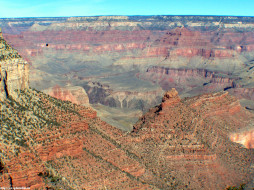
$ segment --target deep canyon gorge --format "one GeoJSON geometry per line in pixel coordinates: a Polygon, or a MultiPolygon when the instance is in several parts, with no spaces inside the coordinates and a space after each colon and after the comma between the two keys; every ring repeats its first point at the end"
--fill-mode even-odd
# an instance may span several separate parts
{"type": "Polygon", "coordinates": [[[100,16],[95,17],[37,18],[20,18],[0,19],[1,34],[0,39],[1,86],[0,91],[2,138],[1,146],[0,181],[5,187],[20,186],[28,186],[32,188],[77,189],[222,189],[243,184],[249,189],[253,188],[254,105],[254,17],[184,16],[100,16]]]}

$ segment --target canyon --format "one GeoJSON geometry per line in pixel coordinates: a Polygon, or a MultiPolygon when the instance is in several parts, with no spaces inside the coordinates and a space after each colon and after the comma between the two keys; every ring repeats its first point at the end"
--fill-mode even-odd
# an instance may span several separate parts
{"type": "Polygon", "coordinates": [[[254,21],[252,17],[223,17],[161,16],[105,17],[96,17],[0,19],[0,24],[4,32],[0,36],[1,65],[0,107],[1,105],[0,184],[9,188],[22,186],[34,189],[156,189],[224,189],[230,186],[238,186],[245,184],[247,189],[253,188],[253,136],[254,110],[253,85],[254,35],[253,31],[254,21]]]}
{"type": "MultiPolygon", "coordinates": [[[[254,21],[252,17],[172,16],[99,16],[97,17],[44,18],[0,19],[0,27],[2,27],[4,37],[20,54],[30,65],[30,86],[39,90],[53,89],[57,85],[64,88],[74,86],[84,88],[92,106],[98,108],[98,104],[103,104],[103,110],[96,110],[101,113],[113,107],[121,111],[125,108],[130,108],[135,111],[140,110],[144,113],[150,108],[160,103],[163,94],[160,89],[167,90],[173,87],[177,89],[182,97],[188,97],[205,93],[225,90],[241,99],[241,104],[251,111],[254,109],[253,94],[253,85],[254,35],[253,31],[254,21]],[[161,73],[163,69],[171,71],[167,73],[161,73]],[[140,95],[138,99],[134,99],[135,93],[140,95]],[[145,101],[145,96],[150,98],[145,101]],[[106,92],[104,86],[108,86],[106,92]],[[100,84],[98,86],[90,84],[100,84]],[[98,93],[102,93],[99,98],[98,93]],[[134,102],[129,104],[125,102],[134,102]],[[138,104],[136,106],[130,104],[138,104]]],[[[133,121],[138,119],[139,115],[133,121]]]]}
{"type": "Polygon", "coordinates": [[[34,89],[28,88],[18,92],[15,100],[10,97],[1,103],[1,124],[2,128],[1,139],[1,166],[0,183],[5,187],[29,187],[33,189],[101,189],[105,188],[112,189],[222,189],[231,186],[238,186],[245,183],[250,189],[253,175],[253,149],[247,149],[237,143],[230,141],[228,135],[253,123],[253,114],[241,107],[239,101],[226,93],[215,93],[181,100],[176,90],[172,90],[166,93],[160,105],[150,110],[137,122],[131,133],[127,133],[112,126],[99,119],[95,111],[91,108],[59,100],[34,89]]]}

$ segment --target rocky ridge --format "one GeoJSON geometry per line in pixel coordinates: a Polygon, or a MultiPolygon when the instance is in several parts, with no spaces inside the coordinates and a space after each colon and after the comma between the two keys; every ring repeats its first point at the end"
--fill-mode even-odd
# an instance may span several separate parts
{"type": "Polygon", "coordinates": [[[158,83],[164,90],[168,90],[172,88],[176,88],[181,94],[187,92],[196,88],[203,88],[199,89],[199,93],[209,92],[220,91],[225,89],[236,88],[240,88],[241,86],[237,84],[238,77],[230,75],[227,73],[221,72],[211,71],[204,69],[197,69],[181,68],[179,69],[160,66],[154,66],[147,69],[147,71],[143,74],[138,75],[138,77],[144,80],[149,80],[154,83],[158,83]]]}
{"type": "Polygon", "coordinates": [[[109,188],[166,189],[170,188],[193,189],[220,189],[235,185],[246,184],[252,179],[253,149],[247,149],[229,140],[229,134],[234,131],[251,123],[253,119],[253,115],[242,108],[237,100],[226,93],[211,94],[181,100],[176,89],[166,93],[160,105],[152,109],[140,119],[134,127],[132,133],[126,133],[111,126],[96,117],[96,112],[89,108],[77,105],[67,101],[58,100],[43,93],[32,89],[26,89],[17,91],[17,97],[14,101],[10,95],[1,105],[1,124],[2,128],[1,139],[1,183],[6,187],[16,187],[25,186],[34,189],[38,188],[91,189],[109,188]]]}
{"type": "MultiPolygon", "coordinates": [[[[131,139],[130,146],[133,151],[141,157],[144,158],[144,162],[153,168],[153,172],[158,172],[162,178],[166,179],[166,181],[171,181],[171,185],[177,184],[177,189],[181,188],[185,189],[223,189],[228,184],[235,183],[239,185],[246,182],[240,182],[246,174],[245,172],[253,167],[253,150],[248,150],[228,140],[231,132],[241,129],[252,124],[254,118],[252,114],[240,106],[239,101],[225,92],[221,92],[213,94],[208,94],[191,98],[180,99],[176,90],[173,89],[165,94],[161,104],[147,112],[136,124],[133,129],[133,135],[134,139],[131,139]]],[[[236,141],[238,143],[242,143],[250,148],[251,139],[247,138],[248,143],[236,141]]],[[[253,174],[249,174],[250,182],[253,178],[253,174]]]]}
{"type": "Polygon", "coordinates": [[[12,99],[10,95],[4,102],[1,102],[1,124],[2,128],[1,139],[1,176],[0,180],[2,185],[6,187],[29,187],[32,189],[53,188],[74,189],[123,188],[156,189],[153,185],[149,185],[148,182],[138,180],[137,177],[144,173],[144,166],[128,155],[126,151],[121,148],[114,138],[111,138],[112,134],[119,136],[123,135],[120,131],[107,124],[96,117],[96,112],[89,108],[58,100],[43,93],[32,89],[19,90],[16,100],[12,99]]]}

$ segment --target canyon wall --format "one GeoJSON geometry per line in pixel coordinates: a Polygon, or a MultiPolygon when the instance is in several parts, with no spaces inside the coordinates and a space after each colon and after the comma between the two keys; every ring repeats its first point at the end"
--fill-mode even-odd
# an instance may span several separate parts
{"type": "Polygon", "coordinates": [[[85,91],[82,87],[76,86],[68,86],[62,87],[58,86],[54,86],[54,87],[47,89],[44,90],[44,93],[48,94],[51,96],[64,101],[70,101],[75,104],[84,105],[89,106],[89,99],[86,92],[85,91]]]}
{"type": "Polygon", "coordinates": [[[12,95],[12,97],[15,93],[14,90],[22,90],[29,87],[29,66],[27,62],[23,60],[17,52],[17,51],[12,48],[3,38],[1,32],[0,35],[0,55],[1,53],[0,60],[0,79],[1,85],[0,89],[1,95],[0,95],[2,99],[7,96],[12,95]]]}
{"type": "Polygon", "coordinates": [[[147,71],[143,74],[137,76],[144,80],[149,80],[154,83],[158,83],[164,90],[168,90],[173,87],[177,89],[182,93],[195,88],[202,87],[202,92],[217,91],[228,89],[236,87],[236,82],[238,78],[234,78],[226,73],[206,70],[207,69],[178,69],[156,66],[154,66],[147,69],[147,71]]]}
{"type": "Polygon", "coordinates": [[[107,85],[103,85],[97,82],[89,82],[88,84],[84,86],[85,89],[88,95],[90,102],[93,104],[99,103],[105,105],[112,107],[126,108],[137,109],[144,111],[148,110],[149,108],[154,106],[157,105],[160,100],[163,93],[163,89],[159,88],[155,90],[141,92],[132,90],[133,91],[115,91],[112,89],[107,85]]]}
{"type": "Polygon", "coordinates": [[[226,92],[222,92],[181,99],[176,90],[173,89],[165,93],[161,104],[156,107],[149,110],[135,125],[133,129],[133,139],[129,139],[130,146],[135,153],[141,157],[145,158],[146,164],[153,168],[152,170],[159,173],[177,189],[181,188],[186,189],[224,189],[234,183],[239,185],[242,183],[247,183],[248,188],[251,188],[252,177],[249,178],[249,182],[240,182],[242,177],[250,165],[246,169],[243,165],[248,162],[248,159],[252,160],[253,153],[251,136],[253,135],[252,114],[245,109],[241,107],[239,102],[236,98],[231,96],[226,92]],[[250,129],[240,134],[234,134],[238,130],[245,130],[247,126],[250,129]],[[236,143],[239,143],[246,147],[245,149],[236,143]],[[229,137],[235,142],[230,142],[229,137]],[[183,180],[178,181],[179,177],[183,180]]]}
{"type": "Polygon", "coordinates": [[[241,107],[238,100],[224,92],[203,95],[185,99],[181,99],[175,89],[166,93],[160,105],[151,109],[143,116],[139,120],[133,129],[132,133],[126,133],[100,120],[93,109],[57,99],[33,89],[27,89],[17,92],[17,98],[0,101],[2,118],[1,123],[2,128],[0,148],[1,153],[0,183],[8,188],[27,187],[34,189],[101,189],[105,188],[110,189],[191,189],[224,189],[230,186],[238,186],[244,183],[248,185],[252,181],[253,169],[253,149],[247,149],[229,140],[228,135],[238,129],[244,128],[252,123],[253,115],[241,107]]]}
{"type": "MultiPolygon", "coordinates": [[[[25,60],[29,61],[31,72],[30,82],[32,87],[42,90],[51,89],[57,85],[62,86],[84,87],[92,105],[100,104],[120,108],[137,108],[144,111],[155,105],[163,95],[154,91],[158,89],[168,90],[175,87],[181,96],[188,97],[210,92],[225,90],[242,99],[253,100],[254,69],[253,65],[254,53],[254,21],[252,17],[232,17],[190,16],[117,16],[107,17],[98,17],[48,18],[0,19],[0,24],[3,28],[3,34],[7,41],[16,48],[25,60]],[[108,90],[99,87],[96,93],[95,88],[85,87],[89,83],[99,83],[105,86],[109,86],[108,90]],[[160,68],[169,72],[167,73],[159,72],[160,68]]],[[[78,101],[75,94],[63,93],[55,96],[65,100],[78,101]]]]}

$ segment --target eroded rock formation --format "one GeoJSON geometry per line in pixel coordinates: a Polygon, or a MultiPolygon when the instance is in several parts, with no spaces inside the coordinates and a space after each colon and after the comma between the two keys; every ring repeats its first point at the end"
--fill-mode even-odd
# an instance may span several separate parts
{"type": "MultiPolygon", "coordinates": [[[[129,140],[129,147],[140,157],[144,158],[144,162],[152,168],[153,172],[157,173],[176,189],[223,189],[234,184],[237,185],[248,182],[243,179],[253,162],[253,150],[244,148],[237,144],[229,141],[230,133],[240,129],[244,129],[253,123],[253,115],[240,106],[239,101],[225,92],[204,95],[191,98],[180,99],[176,90],[173,89],[166,93],[160,105],[152,109],[141,118],[134,127],[133,132],[133,139],[129,140]]],[[[230,136],[233,141],[242,144],[248,148],[251,148],[250,144],[246,145],[245,141],[251,142],[248,137],[252,135],[250,130],[248,136],[243,140],[245,134],[230,136]]],[[[249,177],[249,183],[252,180],[251,173],[249,177]]]]}
{"type": "Polygon", "coordinates": [[[227,73],[210,71],[205,69],[175,69],[164,67],[154,66],[147,69],[147,71],[143,74],[138,75],[138,77],[144,80],[149,80],[160,85],[165,91],[173,87],[178,89],[181,93],[185,93],[192,90],[193,92],[196,88],[199,93],[221,91],[219,90],[228,89],[237,87],[236,82],[239,78],[228,75],[227,73]]]}
{"type": "Polygon", "coordinates": [[[84,188],[99,189],[105,188],[112,189],[120,188],[125,189],[131,188],[144,189],[223,189],[229,186],[234,186],[250,182],[253,171],[253,149],[247,149],[229,140],[229,134],[252,123],[253,115],[242,108],[236,99],[224,92],[200,96],[181,100],[175,88],[165,94],[161,105],[152,109],[141,118],[134,127],[132,133],[125,133],[100,120],[92,109],[56,99],[41,92],[30,89],[18,91],[16,100],[9,98],[1,103],[1,124],[2,128],[0,148],[1,152],[1,164],[0,183],[6,187],[28,187],[32,189],[45,188],[80,189],[84,188]]]}
{"type": "Polygon", "coordinates": [[[14,95],[14,90],[18,90],[27,88],[29,87],[28,83],[29,79],[28,80],[29,74],[29,66],[27,62],[23,60],[17,52],[3,39],[2,34],[0,29],[0,86],[0,95],[1,99],[10,95],[14,95]]]}
{"type": "Polygon", "coordinates": [[[113,90],[110,86],[101,84],[97,82],[89,82],[88,84],[84,86],[85,89],[92,104],[99,103],[112,107],[124,108],[139,109],[143,111],[145,111],[154,106],[158,104],[160,100],[163,93],[163,90],[160,88],[154,90],[138,91],[133,90],[127,91],[122,90],[122,91],[113,90]]]}
{"type": "Polygon", "coordinates": [[[61,87],[57,85],[53,87],[48,89],[44,90],[45,93],[50,95],[51,96],[64,101],[71,101],[71,102],[76,104],[89,106],[89,99],[86,92],[82,87],[76,86],[69,86],[61,87]]]}

